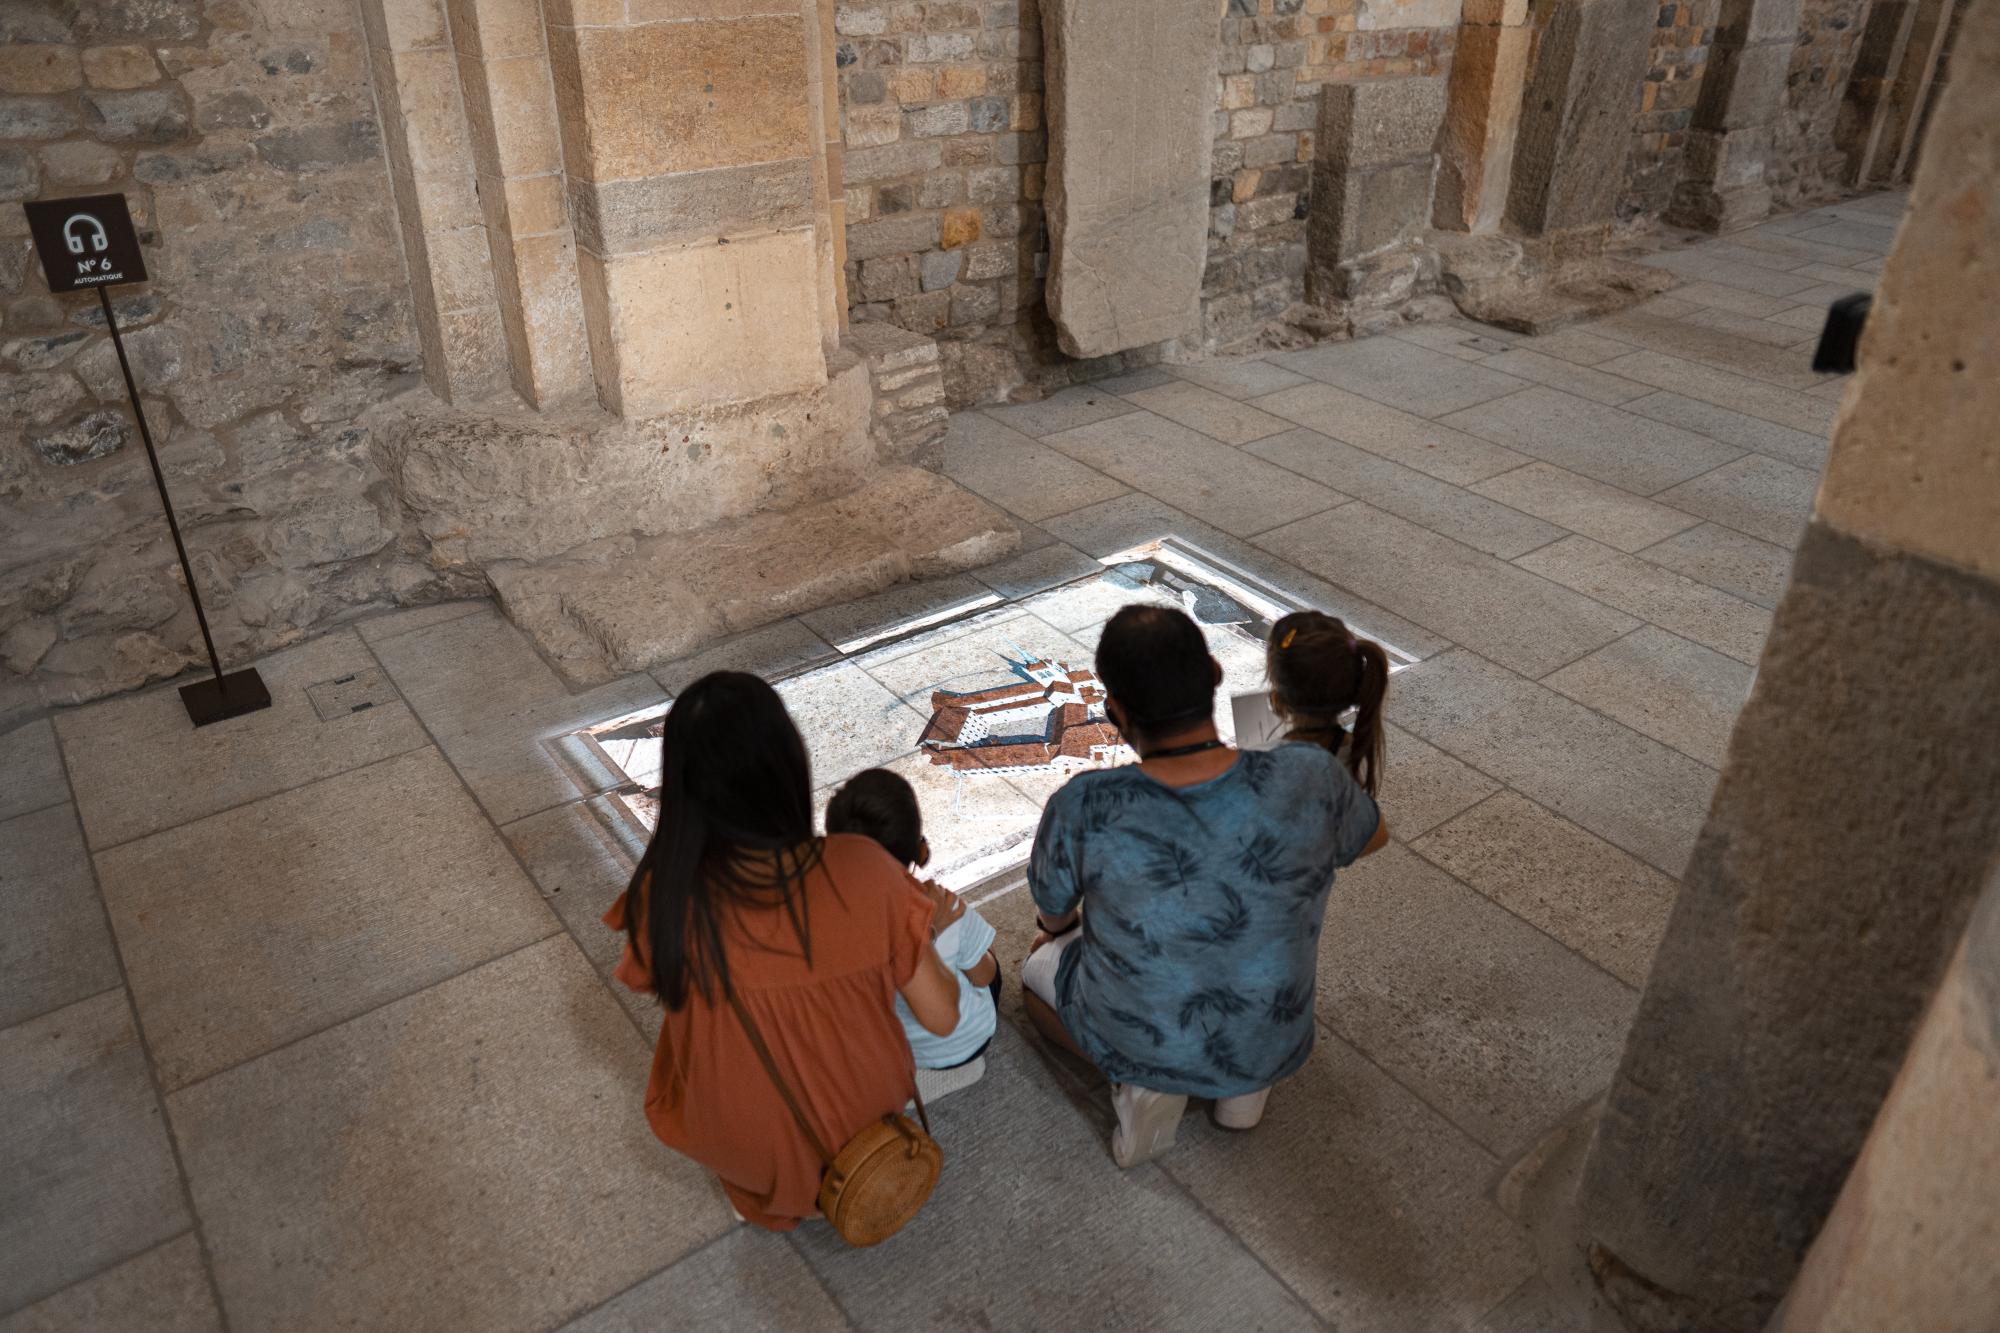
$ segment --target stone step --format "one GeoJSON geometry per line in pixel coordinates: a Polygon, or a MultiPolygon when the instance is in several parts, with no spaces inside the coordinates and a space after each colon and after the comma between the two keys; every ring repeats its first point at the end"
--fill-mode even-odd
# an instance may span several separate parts
{"type": "Polygon", "coordinates": [[[576,685],[591,685],[686,656],[715,640],[803,612],[876,592],[901,581],[958,572],[992,562],[1016,550],[1021,536],[1007,515],[942,476],[912,466],[883,466],[850,493],[685,533],[596,543],[551,561],[495,563],[487,572],[506,613],[576,685]]]}

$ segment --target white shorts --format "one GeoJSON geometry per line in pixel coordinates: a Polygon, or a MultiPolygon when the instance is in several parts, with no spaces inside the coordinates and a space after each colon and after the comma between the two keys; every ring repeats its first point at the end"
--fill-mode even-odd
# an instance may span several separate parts
{"type": "Polygon", "coordinates": [[[1064,952],[1082,938],[1082,930],[1079,926],[1048,942],[1033,951],[1023,963],[1021,978],[1023,987],[1041,999],[1052,1008],[1058,1008],[1056,985],[1060,963],[1064,952]]]}

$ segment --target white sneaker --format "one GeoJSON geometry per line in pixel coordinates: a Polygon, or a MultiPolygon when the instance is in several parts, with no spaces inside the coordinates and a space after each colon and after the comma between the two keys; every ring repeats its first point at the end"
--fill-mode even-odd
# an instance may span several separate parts
{"type": "Polygon", "coordinates": [[[1271,1089],[1267,1087],[1252,1093],[1217,1099],[1214,1104],[1213,1119],[1220,1128],[1236,1131],[1250,1130],[1261,1122],[1271,1089]]]}
{"type": "Polygon", "coordinates": [[[951,1094],[972,1086],[982,1079],[986,1071],[986,1061],[983,1055],[963,1065],[943,1070],[919,1068],[915,1071],[916,1089],[927,1105],[938,1101],[951,1094]]]}
{"type": "Polygon", "coordinates": [[[1170,1149],[1175,1144],[1178,1128],[1187,1100],[1184,1095],[1162,1093],[1127,1084],[1113,1084],[1112,1100],[1118,1123],[1111,1143],[1114,1160],[1121,1168],[1129,1168],[1151,1160],[1170,1149]]]}

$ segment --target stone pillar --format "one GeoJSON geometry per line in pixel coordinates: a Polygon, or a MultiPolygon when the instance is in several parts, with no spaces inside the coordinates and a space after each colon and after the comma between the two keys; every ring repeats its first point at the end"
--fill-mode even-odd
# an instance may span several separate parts
{"type": "Polygon", "coordinates": [[[1200,333],[1200,287],[1206,267],[1210,169],[1221,10],[1215,0],[1047,0],[1044,15],[1050,157],[1046,204],[1052,256],[1046,298],[1063,352],[1086,359],[1200,333]]]}
{"type": "Polygon", "coordinates": [[[1683,173],[1667,217],[1677,225],[1715,232],[1739,229],[1766,218],[1771,210],[1771,191],[1765,180],[1766,163],[1773,146],[1774,124],[1784,104],[1787,75],[1799,32],[1800,0],[1723,0],[1715,41],[1704,74],[1687,145],[1683,173]]]}
{"type": "Polygon", "coordinates": [[[363,9],[427,382],[438,396],[450,402],[472,401],[505,390],[509,360],[493,278],[485,217],[480,203],[454,53],[441,0],[366,0],[363,9]]]}
{"type": "Polygon", "coordinates": [[[1913,164],[1922,117],[1951,26],[1951,0],[1904,0],[1894,4],[1879,3],[1872,9],[1842,114],[1842,131],[1855,185],[1888,185],[1903,178],[1913,164]]]}
{"type": "MultiPolygon", "coordinates": [[[[1897,246],[1884,271],[1855,383],[1849,388],[1816,508],[1637,1017],[1586,1167],[1581,1199],[1594,1264],[1609,1295],[1652,1329],[1757,1330],[1790,1282],[1860,1149],[1999,850],[2000,844],[2000,454],[2000,378],[1991,371],[2000,336],[2000,268],[1980,258],[2000,252],[2000,81],[1956,79],[1942,97],[1897,246]]],[[[1960,42],[1967,69],[2000,69],[2000,0],[1975,0],[1960,42]]]]}
{"type": "Polygon", "coordinates": [[[1441,139],[1434,219],[1437,227],[1454,231],[1491,232],[1498,228],[1505,211],[1512,172],[1532,31],[1527,24],[1528,0],[1467,0],[1450,73],[1449,104],[1441,139]]]}
{"type": "Polygon", "coordinates": [[[1975,1333],[2000,1328],[2000,1085],[2000,873],[1993,875],[1860,1156],[1769,1333],[1836,1333],[1840,1330],[1924,1329],[1942,1333],[1975,1333]]]}
{"type": "Polygon", "coordinates": [[[539,5],[533,0],[446,0],[463,96],[514,389],[531,405],[547,406],[590,394],[592,381],[588,343],[585,335],[574,242],[564,202],[561,151],[539,5]]]}
{"type": "Polygon", "coordinates": [[[548,0],[545,15],[579,259],[584,309],[599,399],[608,409],[634,417],[807,390],[827,382],[823,322],[831,316],[831,274],[823,271],[824,164],[817,9],[787,0],[548,0]]]}
{"type": "Polygon", "coordinates": [[[1524,99],[1508,195],[1507,218],[1523,233],[1536,236],[1611,223],[1640,100],[1657,7],[1637,0],[1554,0],[1539,33],[1530,85],[1524,99]]]}
{"type": "Polygon", "coordinates": [[[1354,298],[1373,269],[1358,262],[1415,237],[1431,222],[1437,165],[1435,146],[1446,113],[1447,87],[1445,79],[1430,77],[1326,85],[1323,91],[1308,223],[1308,281],[1310,298],[1323,303],[1354,298]]]}

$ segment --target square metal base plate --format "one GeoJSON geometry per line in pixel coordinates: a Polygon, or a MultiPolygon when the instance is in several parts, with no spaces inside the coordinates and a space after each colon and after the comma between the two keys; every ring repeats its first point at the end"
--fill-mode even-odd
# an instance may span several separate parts
{"type": "Polygon", "coordinates": [[[179,692],[193,724],[198,727],[268,708],[271,704],[271,698],[267,688],[256,670],[251,668],[225,674],[218,679],[211,679],[181,687],[179,692]]]}

